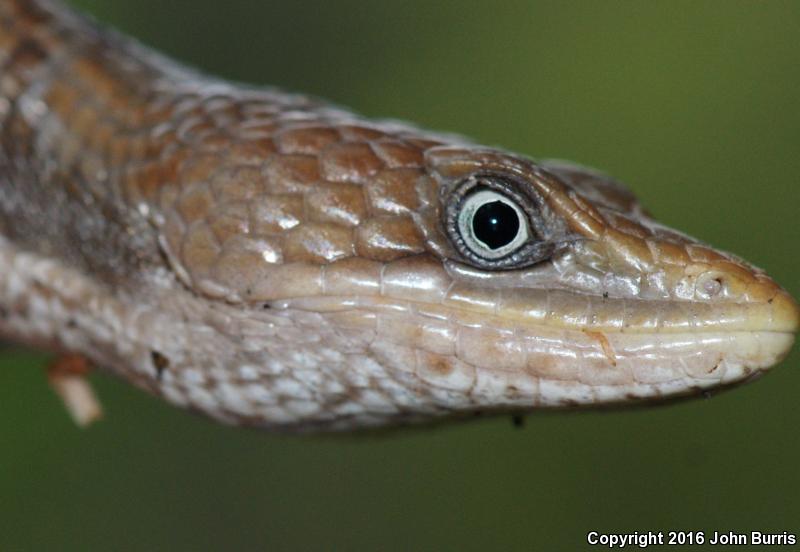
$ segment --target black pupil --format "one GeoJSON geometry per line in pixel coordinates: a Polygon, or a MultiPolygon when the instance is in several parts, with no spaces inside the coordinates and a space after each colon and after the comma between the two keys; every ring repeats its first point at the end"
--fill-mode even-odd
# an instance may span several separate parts
{"type": "Polygon", "coordinates": [[[472,221],[472,226],[475,237],[493,250],[498,249],[512,242],[518,234],[520,223],[517,213],[512,207],[501,201],[492,201],[484,204],[475,211],[472,221]]]}

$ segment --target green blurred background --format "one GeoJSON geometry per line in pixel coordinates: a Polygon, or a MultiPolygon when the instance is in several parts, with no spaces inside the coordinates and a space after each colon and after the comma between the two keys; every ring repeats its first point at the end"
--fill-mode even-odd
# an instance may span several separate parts
{"type": "MultiPolygon", "coordinates": [[[[7,349],[0,353],[0,550],[564,550],[584,548],[587,531],[707,530],[800,532],[799,350],[762,381],[712,398],[659,408],[628,411],[530,415],[523,430],[502,419],[377,436],[294,438],[222,427],[167,406],[108,376],[93,377],[108,418],[88,431],[77,430],[45,384],[42,356],[7,349]]],[[[662,221],[753,261],[800,297],[800,216],[800,2],[689,2],[288,1],[76,0],[75,4],[157,48],[205,70],[238,80],[274,84],[323,96],[370,116],[402,118],[535,156],[567,158],[604,169],[628,183],[662,221]]]]}

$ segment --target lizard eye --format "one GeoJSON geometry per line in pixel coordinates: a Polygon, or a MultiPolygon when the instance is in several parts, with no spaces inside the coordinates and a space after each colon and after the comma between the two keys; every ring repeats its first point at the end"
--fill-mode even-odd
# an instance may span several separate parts
{"type": "Polygon", "coordinates": [[[504,270],[520,268],[541,262],[549,258],[555,248],[554,235],[559,229],[547,207],[525,183],[505,175],[477,174],[468,177],[458,183],[444,200],[445,206],[444,226],[449,239],[464,261],[473,266],[491,270],[504,270]]]}
{"type": "Polygon", "coordinates": [[[477,256],[489,260],[499,259],[515,251],[525,244],[529,237],[529,230],[526,216],[522,209],[511,198],[494,190],[478,188],[464,198],[458,218],[458,230],[466,246],[477,256]]]}

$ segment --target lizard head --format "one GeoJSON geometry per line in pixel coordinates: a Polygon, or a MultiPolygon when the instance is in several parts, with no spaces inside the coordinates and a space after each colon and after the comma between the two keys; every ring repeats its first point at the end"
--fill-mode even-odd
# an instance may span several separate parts
{"type": "Polygon", "coordinates": [[[503,152],[460,147],[431,148],[425,157],[439,197],[421,215],[428,243],[446,260],[447,273],[455,278],[447,299],[486,316],[507,321],[504,330],[514,335],[506,351],[495,347],[502,339],[483,340],[476,334],[473,347],[485,346],[484,363],[495,357],[498,367],[515,355],[519,367],[539,367],[539,397],[550,405],[591,404],[638,399],[656,399],[708,389],[749,379],[781,360],[791,347],[800,319],[796,302],[761,270],[730,254],[723,253],[654,221],[625,187],[601,173],[562,162],[536,162],[503,152]],[[527,338],[529,328],[550,339],[527,338]]]}
{"type": "Polygon", "coordinates": [[[246,319],[277,327],[256,351],[269,359],[227,359],[226,364],[273,365],[263,385],[280,388],[281,374],[295,373],[291,388],[307,387],[304,379],[329,379],[330,391],[314,390],[316,401],[330,406],[309,409],[304,423],[350,427],[481,411],[509,411],[655,400],[700,392],[749,379],[778,362],[792,346],[800,315],[792,298],[759,269],[655,222],[626,188],[603,174],[560,162],[538,162],[498,150],[477,147],[398,126],[287,120],[281,126],[270,120],[270,139],[259,142],[257,154],[228,158],[228,166],[208,176],[202,159],[181,166],[179,193],[170,192],[161,244],[177,274],[192,290],[227,305],[225,331],[236,341],[244,330],[233,320],[246,319]]]}

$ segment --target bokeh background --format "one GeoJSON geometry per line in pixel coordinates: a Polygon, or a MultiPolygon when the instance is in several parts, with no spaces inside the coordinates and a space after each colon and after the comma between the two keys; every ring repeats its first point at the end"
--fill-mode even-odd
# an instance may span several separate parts
{"type": "MultiPolygon", "coordinates": [[[[800,531],[799,424],[800,350],[760,382],[703,400],[632,411],[531,415],[521,430],[504,419],[373,436],[297,438],[226,428],[164,405],[105,375],[93,377],[108,419],[86,431],[76,429],[45,384],[42,355],[5,348],[0,356],[0,550],[571,550],[583,548],[587,531],[622,532],[636,530],[800,531]]],[[[196,67],[238,80],[279,85],[325,97],[370,116],[405,118],[427,127],[456,132],[534,156],[568,158],[603,169],[628,183],[662,221],[762,265],[796,296],[800,296],[800,148],[800,2],[702,1],[659,2],[355,1],[74,0],[75,6],[196,67]]]]}

